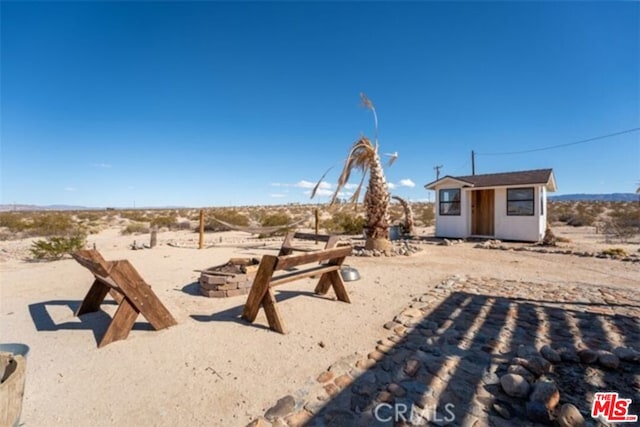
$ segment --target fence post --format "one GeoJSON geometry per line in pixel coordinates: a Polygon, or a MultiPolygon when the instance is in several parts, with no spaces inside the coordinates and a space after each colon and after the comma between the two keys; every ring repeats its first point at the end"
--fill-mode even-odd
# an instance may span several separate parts
{"type": "Polygon", "coordinates": [[[204,209],[200,209],[199,222],[199,249],[203,249],[204,245],[204,209]]]}
{"type": "Polygon", "coordinates": [[[317,246],[318,242],[318,238],[317,237],[319,233],[319,213],[318,208],[315,208],[314,212],[315,222],[315,232],[316,238],[315,243],[317,246]]]}

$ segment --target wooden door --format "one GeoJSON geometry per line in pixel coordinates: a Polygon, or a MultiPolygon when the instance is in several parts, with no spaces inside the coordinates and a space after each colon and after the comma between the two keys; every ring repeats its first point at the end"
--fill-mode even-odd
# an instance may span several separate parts
{"type": "Polygon", "coordinates": [[[472,234],[480,236],[494,236],[494,190],[477,190],[472,192],[472,234]]]}

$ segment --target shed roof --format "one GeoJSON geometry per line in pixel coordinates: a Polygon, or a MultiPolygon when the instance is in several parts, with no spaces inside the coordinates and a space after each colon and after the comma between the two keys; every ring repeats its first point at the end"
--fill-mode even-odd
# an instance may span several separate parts
{"type": "Polygon", "coordinates": [[[425,185],[425,189],[433,189],[444,181],[449,180],[459,181],[464,186],[477,188],[488,187],[520,186],[525,185],[545,185],[549,191],[556,191],[556,184],[552,169],[540,169],[534,170],[475,175],[461,176],[454,177],[448,175],[430,183],[425,185]]]}

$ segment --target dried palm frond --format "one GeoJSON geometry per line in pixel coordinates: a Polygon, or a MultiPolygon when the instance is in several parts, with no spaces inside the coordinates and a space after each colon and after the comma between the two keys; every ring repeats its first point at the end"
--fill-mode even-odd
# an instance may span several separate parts
{"type": "Polygon", "coordinates": [[[360,94],[363,106],[371,110],[373,114],[374,120],[374,124],[375,146],[376,151],[377,149],[379,144],[378,139],[378,120],[376,111],[374,106],[370,99],[362,92],[360,94]]]}

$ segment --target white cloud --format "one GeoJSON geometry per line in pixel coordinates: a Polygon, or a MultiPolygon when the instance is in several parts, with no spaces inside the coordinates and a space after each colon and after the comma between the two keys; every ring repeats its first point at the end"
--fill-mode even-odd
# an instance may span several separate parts
{"type": "Polygon", "coordinates": [[[402,187],[408,187],[413,188],[417,185],[410,179],[403,179],[399,181],[398,185],[402,187]]]}
{"type": "Polygon", "coordinates": [[[278,193],[274,193],[270,194],[270,197],[275,198],[282,198],[286,197],[286,194],[278,193]]]}
{"type": "Polygon", "coordinates": [[[75,192],[77,189],[74,187],[65,187],[64,190],[68,192],[75,192]]]}
{"type": "MultiPolygon", "coordinates": [[[[302,188],[313,189],[316,185],[316,183],[304,180],[302,180],[295,184],[294,185],[295,187],[302,188]]],[[[326,181],[322,181],[317,188],[326,190],[331,189],[332,185],[326,181]]]]}
{"type": "MultiPolygon", "coordinates": [[[[319,196],[328,197],[333,195],[333,191],[330,190],[325,188],[319,188],[316,192],[316,196],[319,196]]],[[[304,194],[309,195],[311,194],[311,191],[305,191],[304,194]]]]}
{"type": "Polygon", "coordinates": [[[111,168],[112,166],[111,164],[105,163],[94,163],[93,165],[94,167],[103,168],[111,168]]]}
{"type": "Polygon", "coordinates": [[[389,182],[387,183],[388,189],[392,190],[396,188],[396,184],[389,182]]]}
{"type": "Polygon", "coordinates": [[[359,184],[352,183],[348,183],[343,187],[346,189],[351,190],[355,190],[358,186],[359,184]]]}

